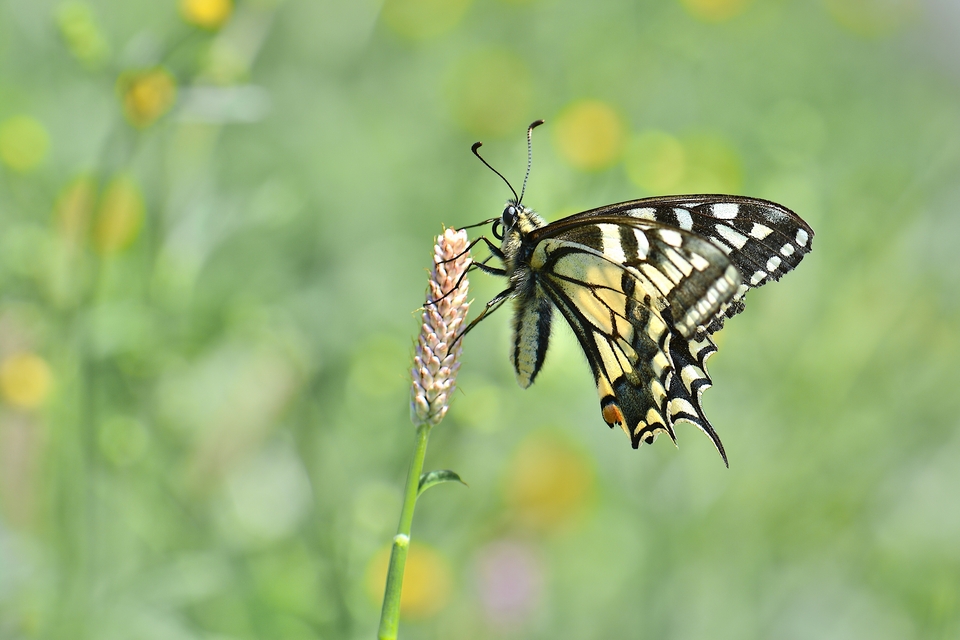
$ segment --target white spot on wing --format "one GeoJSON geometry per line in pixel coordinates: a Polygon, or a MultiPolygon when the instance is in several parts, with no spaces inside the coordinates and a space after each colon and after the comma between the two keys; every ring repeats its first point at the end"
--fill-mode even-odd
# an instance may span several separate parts
{"type": "Polygon", "coordinates": [[[698,271],[702,271],[708,268],[710,263],[702,256],[696,253],[690,253],[690,262],[698,271]]]}
{"type": "Polygon", "coordinates": [[[673,211],[679,225],[681,229],[688,230],[688,231],[692,229],[693,223],[690,213],[686,209],[676,208],[673,211]]]}
{"type": "Polygon", "coordinates": [[[649,242],[644,232],[639,229],[634,229],[634,233],[638,244],[638,258],[642,260],[646,259],[649,251],[649,242]]]}
{"type": "Polygon", "coordinates": [[[710,238],[710,241],[725,254],[729,255],[733,251],[732,247],[724,242],[717,238],[710,238]]]}
{"type": "Polygon", "coordinates": [[[808,233],[803,229],[798,229],[796,236],[796,243],[802,247],[806,246],[809,239],[808,233]]]}
{"type": "Polygon", "coordinates": [[[750,283],[751,286],[755,286],[757,285],[766,278],[768,274],[764,270],[759,270],[755,272],[751,278],[750,283]]]}
{"type": "Polygon", "coordinates": [[[598,226],[601,231],[602,237],[602,250],[605,256],[612,261],[619,263],[623,262],[627,259],[621,246],[619,227],[611,224],[599,224],[598,226]]]}
{"type": "Polygon", "coordinates": [[[670,367],[670,362],[667,357],[663,352],[658,351],[653,358],[654,373],[659,376],[667,369],[670,367]]]}
{"type": "Polygon", "coordinates": [[[656,220],[656,210],[653,208],[640,208],[627,211],[626,214],[632,217],[637,218],[654,221],[656,220]]]}
{"type": "Polygon", "coordinates": [[[697,380],[704,378],[703,372],[697,367],[693,365],[688,365],[681,370],[681,377],[684,385],[689,393],[692,389],[692,384],[697,380]]]}
{"type": "Polygon", "coordinates": [[[675,283],[679,283],[683,279],[683,275],[677,267],[670,261],[663,261],[658,265],[661,271],[671,280],[675,283]]]}
{"type": "Polygon", "coordinates": [[[679,247],[682,243],[682,237],[680,233],[669,229],[661,229],[659,233],[662,239],[668,244],[675,247],[679,247]]]}
{"type": "Polygon", "coordinates": [[[795,250],[792,244],[788,243],[784,244],[780,251],[783,256],[788,257],[793,254],[795,250]]]}
{"type": "Polygon", "coordinates": [[[718,234],[737,249],[742,249],[748,240],[747,237],[725,224],[717,224],[715,227],[718,234]]]}
{"type": "Polygon", "coordinates": [[[758,223],[754,223],[750,233],[751,236],[759,240],[762,240],[772,233],[772,229],[762,224],[758,223]]]}
{"type": "Polygon", "coordinates": [[[669,248],[664,252],[669,259],[685,276],[689,276],[692,272],[693,268],[689,261],[683,258],[676,250],[669,248]]]}
{"type": "Polygon", "coordinates": [[[722,202],[720,203],[716,203],[711,206],[711,215],[716,218],[721,219],[733,219],[737,217],[739,213],[739,205],[731,202],[722,202]]]}
{"type": "Polygon", "coordinates": [[[777,256],[773,256],[767,260],[766,267],[767,271],[771,272],[775,271],[779,267],[781,263],[781,259],[777,256]]]}
{"type": "Polygon", "coordinates": [[[672,398],[669,403],[669,411],[671,418],[675,418],[678,414],[687,414],[695,417],[697,416],[697,412],[693,405],[689,401],[684,398],[672,398]]]}
{"type": "Polygon", "coordinates": [[[675,285],[658,269],[648,263],[644,263],[640,267],[644,274],[651,282],[664,295],[668,295],[675,285]]]}

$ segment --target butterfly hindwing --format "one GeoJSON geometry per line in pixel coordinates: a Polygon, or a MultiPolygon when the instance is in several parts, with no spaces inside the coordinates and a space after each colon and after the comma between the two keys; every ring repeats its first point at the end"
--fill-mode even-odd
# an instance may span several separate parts
{"type": "MultiPolygon", "coordinates": [[[[539,293],[531,298],[548,299],[558,307],[576,334],[593,371],[598,390],[603,418],[609,425],[620,424],[636,447],[664,432],[674,439],[673,422],[688,419],[709,434],[723,454],[723,448],[700,408],[700,391],[710,384],[703,364],[710,350],[693,338],[701,328],[723,312],[740,284],[738,273],[720,249],[691,233],[625,217],[618,223],[581,224],[539,241],[529,261],[539,293]]],[[[515,345],[520,345],[525,328],[521,318],[532,317],[531,303],[519,302],[515,345]]],[[[518,367],[518,378],[525,377],[518,367]]]]}

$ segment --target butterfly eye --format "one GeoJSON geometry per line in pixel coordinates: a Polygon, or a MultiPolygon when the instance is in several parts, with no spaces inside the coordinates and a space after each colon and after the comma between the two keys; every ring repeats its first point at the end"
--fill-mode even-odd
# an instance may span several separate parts
{"type": "Polygon", "coordinates": [[[502,220],[498,219],[493,222],[492,231],[493,235],[499,240],[503,240],[502,225],[501,221],[502,220]]]}
{"type": "Polygon", "coordinates": [[[504,210],[502,216],[503,223],[506,228],[512,228],[516,222],[517,218],[517,210],[515,206],[509,203],[504,210]]]}

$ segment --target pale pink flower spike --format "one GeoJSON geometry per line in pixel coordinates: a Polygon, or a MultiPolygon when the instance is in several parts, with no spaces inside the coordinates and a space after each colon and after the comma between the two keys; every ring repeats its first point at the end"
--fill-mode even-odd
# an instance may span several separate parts
{"type": "Polygon", "coordinates": [[[412,371],[411,420],[417,425],[425,424],[436,425],[442,420],[448,409],[450,399],[456,387],[456,378],[462,346],[461,340],[450,348],[462,327],[469,307],[467,300],[468,279],[463,275],[470,263],[467,232],[448,229],[438,237],[434,250],[434,267],[430,275],[426,304],[423,309],[421,330],[418,341],[412,371]]]}

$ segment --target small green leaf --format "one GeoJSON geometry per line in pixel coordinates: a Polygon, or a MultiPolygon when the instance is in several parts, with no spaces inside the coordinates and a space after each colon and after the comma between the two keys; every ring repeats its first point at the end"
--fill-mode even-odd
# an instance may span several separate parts
{"type": "Polygon", "coordinates": [[[429,488],[436,485],[447,482],[458,482],[468,487],[456,472],[449,470],[435,470],[421,474],[417,493],[418,497],[429,488]]]}

